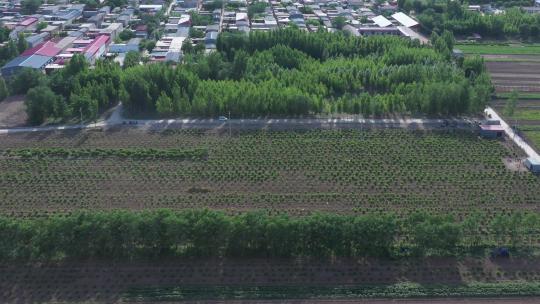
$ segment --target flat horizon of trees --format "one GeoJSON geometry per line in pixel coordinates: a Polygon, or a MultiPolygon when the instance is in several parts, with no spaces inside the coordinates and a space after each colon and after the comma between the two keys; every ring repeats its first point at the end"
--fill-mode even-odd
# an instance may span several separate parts
{"type": "Polygon", "coordinates": [[[505,37],[514,38],[518,37],[524,40],[540,38],[540,15],[526,13],[519,7],[507,4],[505,12],[501,14],[482,14],[478,12],[467,10],[467,2],[453,1],[431,1],[401,0],[397,4],[405,11],[414,10],[424,30],[428,32],[434,32],[441,33],[446,30],[451,32],[455,35],[466,36],[470,36],[476,33],[489,38],[501,38],[505,37]]]}
{"type": "Polygon", "coordinates": [[[369,214],[360,216],[317,213],[302,217],[290,217],[286,215],[268,215],[265,211],[243,213],[238,215],[227,215],[222,212],[203,209],[178,211],[160,210],[136,212],[132,211],[81,211],[64,215],[30,218],[0,216],[0,261],[29,261],[75,259],[148,259],[194,257],[358,257],[396,258],[414,256],[465,256],[472,254],[485,253],[496,248],[507,247],[514,253],[525,255],[538,247],[537,236],[540,229],[540,215],[536,213],[517,213],[496,215],[488,223],[488,231],[479,231],[479,222],[486,216],[479,213],[472,213],[460,222],[447,215],[435,215],[420,211],[402,218],[392,214],[369,214]]]}
{"type": "Polygon", "coordinates": [[[233,117],[276,116],[297,116],[324,113],[352,113],[367,116],[382,116],[394,113],[406,114],[455,115],[480,112],[489,100],[492,92],[491,80],[483,67],[483,60],[479,57],[466,58],[457,62],[452,61],[453,36],[448,32],[432,37],[433,48],[404,38],[387,36],[362,38],[324,32],[308,33],[295,29],[283,29],[269,32],[254,32],[249,35],[238,33],[222,33],[217,40],[218,51],[210,54],[200,54],[195,46],[190,54],[185,54],[184,63],[175,67],[168,64],[137,65],[139,58],[131,55],[124,70],[111,61],[100,61],[91,70],[83,57],[75,55],[65,69],[55,72],[49,77],[36,76],[40,81],[29,81],[29,71],[13,77],[12,83],[29,84],[43,83],[42,89],[60,96],[51,100],[27,98],[28,109],[38,109],[29,113],[31,123],[40,124],[50,119],[66,119],[82,116],[84,120],[94,120],[102,112],[122,100],[128,114],[169,117],[185,116],[212,117],[231,112],[233,117]],[[26,77],[22,82],[16,80],[26,77]],[[33,106],[34,102],[42,106],[33,106]]]}

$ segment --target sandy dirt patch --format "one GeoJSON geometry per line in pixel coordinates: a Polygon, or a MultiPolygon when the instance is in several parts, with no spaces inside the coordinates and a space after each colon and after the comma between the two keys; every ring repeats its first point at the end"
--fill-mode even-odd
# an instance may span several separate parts
{"type": "Polygon", "coordinates": [[[25,111],[24,100],[24,95],[17,95],[8,97],[0,102],[0,127],[14,127],[25,126],[27,119],[27,115],[25,111]]]}

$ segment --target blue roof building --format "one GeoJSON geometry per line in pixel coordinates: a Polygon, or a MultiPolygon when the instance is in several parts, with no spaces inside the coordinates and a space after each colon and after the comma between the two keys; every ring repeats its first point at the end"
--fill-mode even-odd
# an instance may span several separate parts
{"type": "Polygon", "coordinates": [[[15,74],[21,70],[25,68],[30,68],[43,70],[48,63],[52,62],[54,57],[48,56],[38,55],[34,54],[34,55],[16,57],[1,68],[1,73],[3,77],[9,77],[15,74]]]}

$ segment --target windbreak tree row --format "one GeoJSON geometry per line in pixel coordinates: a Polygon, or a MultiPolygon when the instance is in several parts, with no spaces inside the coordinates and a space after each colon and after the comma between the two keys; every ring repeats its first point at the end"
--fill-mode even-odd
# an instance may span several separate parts
{"type": "Polygon", "coordinates": [[[207,55],[186,55],[183,64],[174,67],[164,64],[139,65],[122,69],[112,62],[99,62],[94,69],[89,69],[82,57],[75,56],[65,69],[42,81],[34,81],[24,72],[13,81],[14,91],[25,94],[26,84],[35,82],[38,87],[29,91],[27,101],[30,120],[37,124],[52,118],[83,117],[84,120],[92,119],[121,100],[130,115],[171,117],[180,116],[213,117],[231,112],[232,117],[309,115],[323,113],[359,113],[369,116],[379,116],[393,113],[451,115],[480,111],[489,99],[491,91],[490,77],[480,69],[473,73],[466,73],[467,62],[475,60],[483,64],[478,58],[455,62],[450,57],[454,37],[450,35],[442,36],[433,47],[398,37],[353,37],[323,32],[309,33],[289,28],[269,32],[239,33],[222,33],[217,41],[218,51],[207,55]]]}
{"type": "Polygon", "coordinates": [[[0,260],[59,260],[68,258],[143,259],[153,259],[169,257],[379,257],[420,255],[441,256],[466,254],[481,248],[493,248],[497,246],[507,246],[523,252],[538,245],[536,237],[540,227],[540,216],[535,213],[519,213],[498,216],[493,221],[487,233],[482,234],[475,230],[475,215],[458,223],[452,217],[417,213],[405,218],[399,218],[392,214],[371,214],[360,216],[325,214],[315,214],[305,217],[271,216],[263,212],[254,212],[231,216],[218,211],[202,210],[192,210],[177,212],[166,210],[140,212],[124,211],[102,212],[79,212],[67,215],[28,219],[9,217],[0,217],[0,260]]]}
{"type": "MultiPolygon", "coordinates": [[[[479,34],[485,37],[498,38],[509,37],[518,37],[524,40],[531,39],[538,39],[540,36],[540,15],[527,13],[519,7],[512,6],[533,6],[532,1],[528,1],[528,5],[523,3],[524,1],[496,1],[504,6],[504,13],[496,14],[486,14],[474,11],[469,11],[467,6],[470,2],[440,0],[436,1],[399,0],[398,3],[404,11],[414,10],[425,31],[440,33],[446,30],[453,32],[456,35],[466,35],[479,34]]],[[[495,1],[485,1],[486,4],[495,4],[495,1]]],[[[480,3],[483,1],[474,1],[469,4],[475,2],[480,3]]]]}

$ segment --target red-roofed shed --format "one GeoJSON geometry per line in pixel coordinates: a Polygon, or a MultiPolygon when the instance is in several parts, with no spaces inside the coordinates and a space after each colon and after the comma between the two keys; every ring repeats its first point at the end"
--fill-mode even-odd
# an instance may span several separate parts
{"type": "Polygon", "coordinates": [[[492,125],[482,124],[484,125],[480,125],[480,133],[482,137],[487,138],[500,138],[503,136],[504,132],[504,128],[500,125],[492,125]]]}
{"type": "Polygon", "coordinates": [[[52,42],[48,41],[41,44],[40,44],[33,48],[25,50],[21,55],[26,56],[35,55],[39,55],[53,57],[60,53],[61,49],[56,47],[56,46],[57,45],[52,42]]]}
{"type": "Polygon", "coordinates": [[[19,21],[19,25],[24,26],[26,27],[31,25],[37,22],[38,20],[37,18],[33,17],[29,17],[25,19],[20,22],[19,21]]]}

